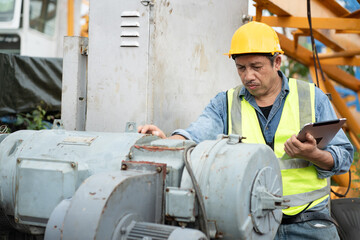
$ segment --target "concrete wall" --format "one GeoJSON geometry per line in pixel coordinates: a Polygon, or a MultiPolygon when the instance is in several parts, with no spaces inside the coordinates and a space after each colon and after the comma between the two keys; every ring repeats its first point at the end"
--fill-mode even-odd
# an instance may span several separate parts
{"type": "Polygon", "coordinates": [[[88,71],[88,91],[86,125],[86,130],[95,131],[124,131],[126,121],[133,121],[138,124],[153,123],[159,126],[167,133],[177,128],[186,128],[191,122],[195,120],[212,97],[218,92],[232,87],[240,83],[233,61],[222,54],[229,50],[231,38],[236,29],[242,24],[241,18],[243,14],[247,14],[248,0],[229,0],[217,1],[201,0],[197,1],[189,0],[156,0],[153,6],[144,6],[140,1],[114,0],[105,1],[91,1],[90,6],[88,71]]]}

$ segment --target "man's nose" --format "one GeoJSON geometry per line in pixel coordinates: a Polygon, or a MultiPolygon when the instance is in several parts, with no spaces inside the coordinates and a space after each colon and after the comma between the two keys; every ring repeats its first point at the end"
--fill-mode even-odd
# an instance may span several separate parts
{"type": "Polygon", "coordinates": [[[242,78],[243,79],[247,81],[253,80],[255,76],[254,71],[250,68],[246,68],[244,72],[243,71],[243,76],[241,76],[242,78]]]}

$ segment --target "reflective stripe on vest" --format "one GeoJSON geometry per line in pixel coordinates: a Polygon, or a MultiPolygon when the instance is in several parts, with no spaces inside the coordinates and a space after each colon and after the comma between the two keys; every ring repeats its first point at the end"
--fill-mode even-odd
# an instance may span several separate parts
{"type": "MultiPolygon", "coordinates": [[[[283,110],[279,124],[274,137],[274,150],[275,154],[278,158],[281,169],[283,185],[283,194],[286,199],[290,199],[291,208],[283,210],[284,214],[291,215],[299,213],[306,207],[309,202],[314,202],[308,207],[310,208],[327,198],[329,193],[329,187],[326,179],[318,179],[315,167],[305,160],[301,159],[279,159],[285,154],[284,147],[285,141],[294,134],[296,134],[305,123],[311,122],[315,122],[315,89],[314,85],[300,80],[290,79],[289,84],[290,91],[285,101],[283,110]]],[[[227,94],[228,102],[228,134],[238,134],[246,138],[242,142],[251,143],[259,143],[266,144],[261,129],[257,116],[256,111],[245,99],[240,99],[239,95],[241,88],[240,86],[229,90],[227,94]]]]}

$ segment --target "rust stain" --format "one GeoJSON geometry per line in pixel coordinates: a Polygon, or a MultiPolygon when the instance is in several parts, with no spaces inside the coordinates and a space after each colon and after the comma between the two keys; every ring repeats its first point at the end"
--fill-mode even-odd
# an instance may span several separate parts
{"type": "Polygon", "coordinates": [[[220,168],[216,170],[217,172],[218,173],[227,169],[229,167],[227,166],[222,166],[224,167],[220,167],[220,168]]]}
{"type": "MultiPolygon", "coordinates": [[[[130,163],[134,165],[145,164],[153,165],[154,166],[157,168],[161,168],[161,171],[156,171],[161,174],[162,174],[163,178],[163,181],[166,177],[166,171],[163,171],[163,169],[166,169],[166,164],[164,163],[159,163],[147,161],[123,161],[122,164],[125,164],[130,163]]],[[[136,145],[135,146],[136,148],[136,145]]]]}
{"type": "Polygon", "coordinates": [[[101,215],[103,215],[104,214],[107,207],[107,203],[102,210],[101,215]]]}
{"type": "Polygon", "coordinates": [[[208,198],[208,196],[205,196],[205,200],[209,199],[208,198]]]}
{"type": "Polygon", "coordinates": [[[216,232],[215,238],[223,238],[224,234],[223,232],[216,232]]]}
{"type": "Polygon", "coordinates": [[[173,11],[173,9],[170,9],[169,11],[170,15],[173,11]]]}
{"type": "Polygon", "coordinates": [[[95,195],[97,193],[95,192],[89,192],[90,195],[95,195]]]}
{"type": "Polygon", "coordinates": [[[175,221],[175,218],[167,214],[165,217],[166,220],[169,221],[175,221]]]}
{"type": "Polygon", "coordinates": [[[195,67],[196,70],[200,70],[200,71],[204,72],[208,71],[208,68],[209,64],[208,63],[209,61],[207,57],[204,45],[202,43],[198,44],[197,44],[196,48],[195,46],[194,57],[200,58],[199,59],[199,65],[195,67]]]}
{"type": "Polygon", "coordinates": [[[178,148],[172,147],[168,147],[152,146],[144,146],[134,145],[135,148],[139,149],[143,149],[154,152],[163,151],[179,151],[184,150],[184,147],[178,148]]]}
{"type": "Polygon", "coordinates": [[[55,230],[57,227],[57,225],[55,225],[54,228],[55,230]]]}
{"type": "Polygon", "coordinates": [[[166,164],[162,163],[159,163],[147,161],[127,161],[124,163],[139,164],[148,164],[161,167],[166,167],[166,164]]]}

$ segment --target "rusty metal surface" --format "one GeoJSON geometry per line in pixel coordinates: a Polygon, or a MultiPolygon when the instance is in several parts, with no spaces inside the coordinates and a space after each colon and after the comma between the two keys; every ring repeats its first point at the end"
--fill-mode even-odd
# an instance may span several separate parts
{"type": "Polygon", "coordinates": [[[83,181],[91,175],[99,172],[120,170],[122,161],[128,159],[131,146],[142,139],[154,138],[135,133],[107,133],[77,132],[58,130],[28,131],[18,131],[7,136],[0,144],[0,183],[1,195],[0,204],[2,208],[6,210],[6,214],[12,216],[17,224],[26,224],[44,227],[52,211],[63,199],[71,197],[83,181]]]}
{"type": "Polygon", "coordinates": [[[58,240],[62,239],[63,229],[63,224],[66,213],[70,205],[71,201],[71,199],[64,199],[59,203],[53,211],[51,215],[47,224],[48,227],[46,228],[45,233],[45,238],[47,239],[58,240]]]}
{"type": "Polygon", "coordinates": [[[155,152],[168,151],[180,151],[185,149],[183,147],[179,148],[168,147],[156,146],[144,146],[134,145],[134,148],[139,149],[139,150],[142,149],[149,151],[155,152]]]}
{"type": "MultiPolygon", "coordinates": [[[[111,239],[112,233],[122,234],[123,227],[127,227],[132,221],[163,224],[165,220],[165,208],[169,218],[176,221],[196,221],[198,207],[195,202],[195,194],[191,185],[183,183],[179,190],[181,178],[186,182],[186,175],[182,176],[184,167],[183,156],[185,150],[195,144],[191,141],[165,139],[134,133],[112,133],[76,132],[61,130],[47,130],[45,131],[20,131],[6,137],[0,145],[0,184],[2,196],[8,196],[1,199],[1,207],[7,210],[6,215],[13,215],[17,226],[31,226],[33,231],[37,230],[35,226],[44,227],[50,216],[47,227],[54,238],[75,239],[111,239]],[[165,203],[165,187],[167,189],[169,205],[165,203]],[[73,197],[70,202],[61,200],[73,197]]],[[[208,211],[210,230],[214,236],[222,236],[227,239],[239,236],[253,236],[260,239],[273,236],[277,229],[276,222],[270,219],[271,225],[266,225],[261,236],[254,232],[249,210],[249,195],[254,175],[261,166],[271,166],[280,173],[276,158],[271,149],[264,145],[258,148],[251,145],[239,143],[240,138],[235,136],[230,138],[223,136],[214,141],[207,141],[195,147],[194,159],[191,163],[197,175],[208,211]]],[[[200,235],[188,229],[177,236],[189,231],[189,235],[200,235]]]]}
{"type": "Polygon", "coordinates": [[[166,187],[170,186],[173,187],[179,187],[181,178],[182,172],[184,165],[182,158],[183,153],[185,148],[194,143],[191,141],[185,140],[163,139],[159,139],[149,142],[145,142],[140,139],[132,148],[130,154],[129,160],[133,161],[142,162],[147,162],[166,163],[166,187]]]}
{"type": "MultiPolygon", "coordinates": [[[[274,217],[279,221],[282,215],[281,210],[270,211],[262,213],[260,208],[258,217],[260,224],[267,221],[270,225],[265,225],[261,228],[262,234],[256,232],[253,227],[255,227],[250,210],[250,196],[256,174],[265,167],[270,167],[274,174],[271,179],[275,184],[269,183],[275,188],[271,190],[275,195],[282,196],[281,174],[277,159],[271,149],[265,145],[237,143],[239,144],[229,144],[226,138],[222,139],[220,138],[216,141],[206,141],[201,143],[192,151],[190,163],[197,181],[200,186],[202,192],[208,219],[214,236],[221,235],[223,239],[272,239],[275,235],[279,224],[273,219],[274,217]],[[266,158],[260,156],[267,156],[266,158]]],[[[193,188],[192,182],[186,170],[184,170],[180,188],[185,189],[193,188]]]]}
{"type": "Polygon", "coordinates": [[[81,185],[72,199],[63,224],[63,239],[111,239],[118,224],[122,224],[121,219],[131,213],[133,219],[140,221],[158,223],[162,223],[162,196],[164,190],[162,182],[164,181],[163,175],[154,170],[159,166],[151,164],[142,164],[146,171],[140,171],[131,168],[131,164],[128,163],[130,169],[121,171],[96,174],[90,177],[81,185]]]}

